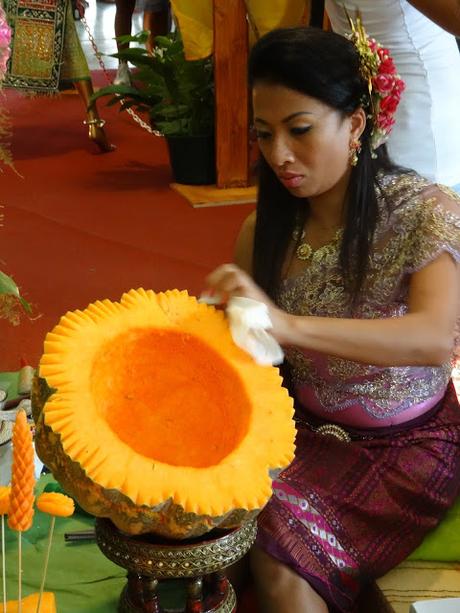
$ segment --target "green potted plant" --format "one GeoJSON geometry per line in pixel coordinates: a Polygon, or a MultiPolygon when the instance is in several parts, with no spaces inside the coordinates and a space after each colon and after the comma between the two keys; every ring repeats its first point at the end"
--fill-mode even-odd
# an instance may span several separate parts
{"type": "Polygon", "coordinates": [[[112,96],[108,103],[109,105],[121,102],[122,109],[132,108],[139,112],[148,114],[152,126],[164,135],[167,141],[174,180],[179,183],[192,184],[209,184],[215,182],[214,121],[214,87],[212,58],[191,61],[186,60],[181,35],[177,31],[166,36],[159,36],[155,38],[156,45],[152,55],[144,47],[148,33],[142,32],[134,36],[120,37],[121,42],[132,42],[143,46],[129,48],[112,55],[122,61],[129,62],[134,68],[131,85],[111,85],[96,92],[92,98],[91,103],[102,96],[112,96]]]}

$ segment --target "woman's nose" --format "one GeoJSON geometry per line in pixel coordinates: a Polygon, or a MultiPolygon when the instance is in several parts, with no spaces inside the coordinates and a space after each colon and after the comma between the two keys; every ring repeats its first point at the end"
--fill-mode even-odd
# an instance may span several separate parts
{"type": "Polygon", "coordinates": [[[287,142],[282,138],[274,138],[272,144],[270,155],[270,159],[271,165],[278,167],[284,166],[288,163],[294,161],[294,156],[287,142]]]}

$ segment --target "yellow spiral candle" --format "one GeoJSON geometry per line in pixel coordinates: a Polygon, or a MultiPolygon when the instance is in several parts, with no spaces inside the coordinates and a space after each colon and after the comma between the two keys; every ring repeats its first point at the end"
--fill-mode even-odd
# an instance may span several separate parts
{"type": "Polygon", "coordinates": [[[12,439],[13,449],[12,483],[11,488],[10,506],[8,518],[8,526],[13,530],[21,532],[28,530],[31,526],[34,512],[33,508],[34,496],[34,455],[31,430],[27,422],[25,411],[19,411],[16,418],[12,439]]]}

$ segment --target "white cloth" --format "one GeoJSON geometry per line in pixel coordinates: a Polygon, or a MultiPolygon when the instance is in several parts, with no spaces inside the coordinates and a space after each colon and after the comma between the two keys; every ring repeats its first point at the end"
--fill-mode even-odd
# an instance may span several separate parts
{"type": "Polygon", "coordinates": [[[284,354],[280,346],[271,334],[267,330],[272,329],[272,324],[267,306],[260,302],[248,298],[238,297],[232,297],[228,303],[226,311],[228,317],[231,334],[235,344],[250,354],[258,364],[265,365],[275,365],[280,364],[283,360],[284,354]]]}
{"type": "Polygon", "coordinates": [[[357,8],[361,13],[363,22],[368,34],[390,50],[399,74],[407,84],[396,114],[396,122],[388,142],[390,156],[398,164],[413,169],[430,180],[450,186],[460,183],[460,55],[455,38],[426,17],[405,0],[325,0],[325,5],[333,30],[342,34],[350,32],[343,5],[353,18],[357,8]]]}
{"type": "MultiPolygon", "coordinates": [[[[278,365],[284,360],[284,354],[282,348],[268,331],[272,328],[272,324],[267,306],[260,302],[249,298],[239,297],[233,297],[228,301],[226,312],[232,337],[236,345],[250,354],[259,365],[278,365]]],[[[198,300],[207,304],[213,305],[222,304],[222,297],[218,294],[209,295],[204,293],[198,300]]]]}

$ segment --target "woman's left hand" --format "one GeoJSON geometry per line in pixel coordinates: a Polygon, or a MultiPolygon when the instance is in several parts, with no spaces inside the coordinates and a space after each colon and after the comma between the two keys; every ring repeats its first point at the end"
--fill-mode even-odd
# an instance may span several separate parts
{"type": "Polygon", "coordinates": [[[221,294],[223,302],[227,302],[229,298],[236,296],[249,298],[265,304],[268,309],[270,318],[273,325],[271,333],[279,342],[283,342],[286,336],[289,315],[277,307],[273,301],[266,294],[253,280],[246,272],[234,264],[224,264],[215,269],[206,279],[208,290],[203,293],[212,295],[221,294]]]}

